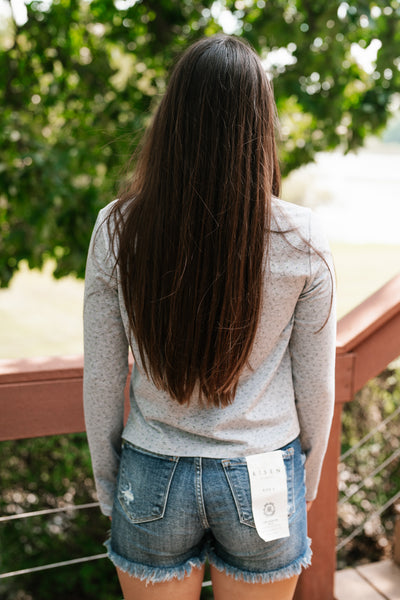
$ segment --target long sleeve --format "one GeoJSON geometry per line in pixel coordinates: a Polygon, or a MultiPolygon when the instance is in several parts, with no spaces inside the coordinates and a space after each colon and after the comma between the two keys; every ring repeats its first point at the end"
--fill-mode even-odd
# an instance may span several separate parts
{"type": "Polygon", "coordinates": [[[334,270],[328,244],[315,217],[311,212],[310,219],[309,277],[298,300],[295,310],[293,328],[290,341],[290,349],[295,397],[300,427],[300,436],[302,448],[306,455],[306,500],[313,500],[316,495],[324,456],[326,451],[334,408],[334,383],[336,342],[336,319],[334,270]],[[313,249],[319,250],[317,254],[313,249]]]}
{"type": "Polygon", "coordinates": [[[104,210],[99,214],[93,233],[87,260],[85,283],[84,308],[84,407],[86,427],[97,491],[102,512],[110,517],[119,462],[124,412],[124,390],[128,372],[128,344],[122,320],[116,279],[112,269],[113,263],[106,233],[107,228],[104,222],[106,214],[104,210]]]}

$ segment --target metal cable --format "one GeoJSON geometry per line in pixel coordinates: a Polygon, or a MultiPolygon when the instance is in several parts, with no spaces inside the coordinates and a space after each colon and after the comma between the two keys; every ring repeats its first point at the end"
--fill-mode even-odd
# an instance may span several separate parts
{"type": "Polygon", "coordinates": [[[375,433],[379,431],[383,428],[400,413],[400,405],[396,410],[377,426],[373,429],[367,434],[358,442],[339,457],[339,461],[342,462],[350,455],[353,453],[361,446],[372,437],[375,433]]]}
{"type": "MultiPolygon", "coordinates": [[[[84,557],[56,563],[35,567],[30,568],[2,574],[0,574],[0,579],[3,579],[16,576],[33,573],[34,572],[40,572],[46,570],[87,562],[102,559],[107,557],[106,553],[88,557],[84,557]]],[[[208,587],[212,586],[212,581],[205,581],[202,583],[202,587],[208,587]]]]}
{"type": "Polygon", "coordinates": [[[346,545],[350,541],[356,537],[364,528],[366,524],[370,521],[372,517],[379,516],[390,506],[396,502],[396,500],[400,498],[400,491],[390,499],[378,510],[371,513],[365,521],[359,526],[347,537],[339,543],[336,547],[336,551],[338,551],[346,545]]]}
{"type": "Polygon", "coordinates": [[[51,509],[46,509],[35,511],[23,513],[4,516],[0,516],[0,522],[5,522],[18,519],[27,518],[38,516],[46,515],[55,513],[64,512],[71,510],[80,510],[90,508],[99,507],[99,502],[90,503],[79,505],[68,505],[64,507],[60,507],[51,509]]]}
{"type": "Polygon", "coordinates": [[[362,481],[350,494],[346,495],[339,500],[338,504],[342,504],[354,495],[361,489],[364,487],[366,478],[370,478],[375,476],[400,455],[400,449],[398,449],[390,455],[387,459],[372,471],[364,477],[362,481]]]}
{"type": "Polygon", "coordinates": [[[107,557],[107,553],[85,557],[59,562],[20,570],[6,573],[0,574],[0,579],[22,575],[56,568],[61,567],[102,559],[107,557]]]}

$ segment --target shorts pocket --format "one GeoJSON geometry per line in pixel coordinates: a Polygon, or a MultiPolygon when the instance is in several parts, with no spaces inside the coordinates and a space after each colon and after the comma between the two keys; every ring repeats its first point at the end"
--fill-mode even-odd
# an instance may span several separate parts
{"type": "Polygon", "coordinates": [[[170,487],[179,457],[157,455],[140,450],[125,442],[123,447],[119,471],[117,491],[117,499],[122,509],[131,523],[140,523],[152,521],[162,518],[165,511],[170,487]]]}
{"type": "MultiPolygon", "coordinates": [[[[250,480],[248,473],[247,464],[245,458],[236,458],[232,459],[226,459],[222,460],[222,465],[236,505],[238,515],[240,522],[251,527],[255,526],[252,510],[250,480]]],[[[295,513],[295,500],[294,487],[295,483],[294,474],[294,448],[288,447],[281,451],[286,469],[287,489],[288,516],[289,518],[295,513]]]]}
{"type": "Polygon", "coordinates": [[[251,527],[255,528],[255,525],[252,511],[251,500],[250,482],[248,472],[246,460],[243,458],[236,458],[234,459],[226,459],[222,460],[222,464],[236,507],[240,522],[251,527]]]}

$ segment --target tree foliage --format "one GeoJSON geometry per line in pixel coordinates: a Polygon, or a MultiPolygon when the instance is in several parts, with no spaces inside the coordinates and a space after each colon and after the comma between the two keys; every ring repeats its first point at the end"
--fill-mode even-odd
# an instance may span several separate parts
{"type": "Polygon", "coordinates": [[[21,259],[27,259],[31,267],[40,267],[49,256],[56,260],[56,278],[71,273],[83,276],[88,241],[97,210],[114,197],[121,170],[165,88],[167,72],[182,49],[200,36],[213,34],[223,28],[248,39],[264,59],[273,80],[281,124],[281,156],[284,173],[313,159],[315,153],[340,146],[347,150],[360,146],[367,135],[385,125],[391,100],[400,90],[400,1],[254,0],[32,0],[27,6],[27,20],[22,25],[11,22],[0,34],[0,277],[3,287],[8,284],[21,259]],[[377,49],[377,60],[364,69],[356,56],[372,56],[377,49]]]}

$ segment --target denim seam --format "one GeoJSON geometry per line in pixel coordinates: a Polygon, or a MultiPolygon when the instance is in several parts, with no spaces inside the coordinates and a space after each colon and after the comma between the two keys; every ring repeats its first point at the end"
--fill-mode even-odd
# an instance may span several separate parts
{"type": "Polygon", "coordinates": [[[127,440],[123,439],[121,447],[125,446],[129,449],[131,449],[136,452],[145,456],[149,456],[163,460],[171,462],[178,462],[180,457],[181,456],[169,455],[165,455],[150,451],[136,446],[132,443],[127,440]]]}
{"type": "Polygon", "coordinates": [[[290,518],[295,514],[296,510],[295,494],[294,490],[295,486],[294,463],[294,455],[293,448],[287,449],[293,451],[283,458],[288,462],[287,472],[288,472],[287,480],[288,488],[288,495],[289,503],[291,510],[288,510],[288,517],[290,518]],[[290,492],[289,489],[289,484],[290,486],[290,492]]]}
{"type": "Polygon", "coordinates": [[[209,529],[209,524],[207,518],[204,502],[203,494],[202,479],[202,457],[195,458],[195,482],[196,496],[198,507],[199,514],[202,525],[205,529],[209,529]]]}

